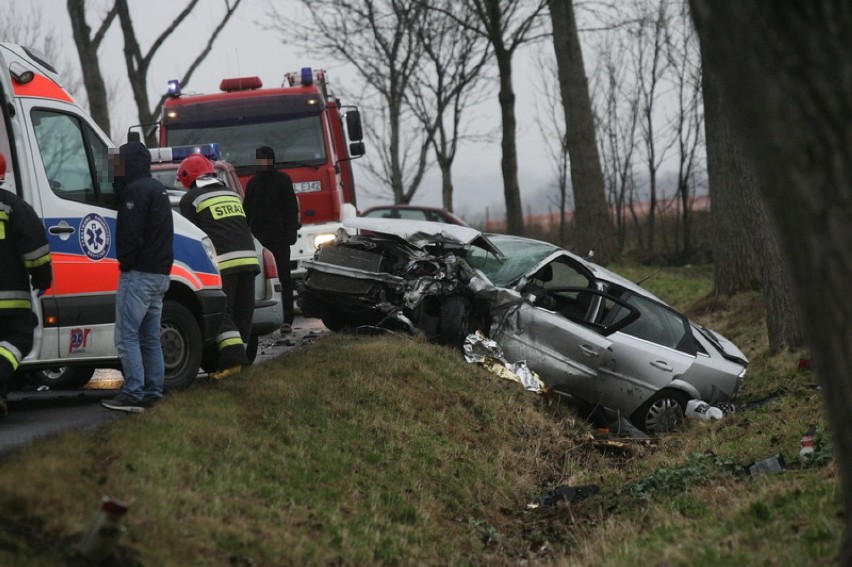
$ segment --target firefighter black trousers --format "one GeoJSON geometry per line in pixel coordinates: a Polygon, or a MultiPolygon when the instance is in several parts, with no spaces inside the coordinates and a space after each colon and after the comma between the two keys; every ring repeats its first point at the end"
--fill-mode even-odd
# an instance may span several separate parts
{"type": "Polygon", "coordinates": [[[29,353],[33,345],[34,330],[37,324],[37,317],[32,311],[15,309],[4,313],[0,313],[0,396],[5,397],[12,377],[15,373],[21,360],[29,353]]]}

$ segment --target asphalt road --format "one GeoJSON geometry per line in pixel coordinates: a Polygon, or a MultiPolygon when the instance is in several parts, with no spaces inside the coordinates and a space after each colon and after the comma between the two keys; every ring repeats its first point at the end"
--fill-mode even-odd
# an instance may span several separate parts
{"type": "MultiPolygon", "coordinates": [[[[114,419],[125,418],[133,414],[109,410],[99,405],[102,399],[114,396],[123,381],[119,370],[97,370],[86,389],[62,391],[14,392],[9,395],[9,415],[0,421],[0,454],[16,447],[23,446],[45,437],[68,430],[93,430],[114,419]]],[[[318,319],[306,319],[297,316],[294,322],[292,334],[284,336],[277,332],[261,337],[255,364],[259,364],[311,343],[324,334],[329,332],[318,319]]]]}

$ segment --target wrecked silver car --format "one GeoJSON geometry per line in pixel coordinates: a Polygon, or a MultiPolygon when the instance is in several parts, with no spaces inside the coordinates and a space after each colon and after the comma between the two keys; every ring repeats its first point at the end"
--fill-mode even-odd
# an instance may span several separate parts
{"type": "Polygon", "coordinates": [[[712,405],[730,403],[739,387],[749,361],[737,347],[717,333],[692,322],[645,289],[616,274],[549,243],[509,235],[484,234],[472,228],[425,222],[359,218],[343,223],[348,232],[331,245],[321,248],[307,270],[299,301],[305,317],[320,317],[331,330],[368,325],[421,332],[434,341],[460,346],[468,334],[479,329],[499,344],[508,360],[525,360],[550,389],[626,417],[640,428],[651,433],[669,431],[681,421],[689,399],[701,399],[712,405]]]}

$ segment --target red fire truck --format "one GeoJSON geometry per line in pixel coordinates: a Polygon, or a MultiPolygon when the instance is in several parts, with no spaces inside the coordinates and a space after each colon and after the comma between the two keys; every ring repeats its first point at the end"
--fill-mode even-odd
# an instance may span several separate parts
{"type": "Polygon", "coordinates": [[[290,174],[300,205],[302,230],[291,250],[291,272],[295,278],[303,275],[302,260],[312,258],[318,246],[333,239],[343,219],[357,215],[351,160],[365,154],[359,110],[354,107],[344,106],[330,93],[325,72],[304,68],[298,73],[288,73],[281,88],[263,88],[260,77],[225,78],[220,85],[221,92],[213,94],[181,94],[178,81],[169,82],[169,96],[164,105],[159,134],[161,146],[179,146],[218,143],[222,159],[234,165],[244,187],[255,172],[255,150],[264,144],[275,150],[275,167],[290,174]]]}

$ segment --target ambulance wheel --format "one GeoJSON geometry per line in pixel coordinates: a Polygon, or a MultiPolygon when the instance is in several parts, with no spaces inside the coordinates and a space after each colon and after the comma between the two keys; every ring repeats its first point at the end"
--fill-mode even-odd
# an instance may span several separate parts
{"type": "Polygon", "coordinates": [[[52,390],[75,389],[80,388],[89,382],[95,371],[95,368],[91,366],[60,366],[35,370],[30,373],[30,378],[37,383],[43,385],[47,386],[52,390]]]}
{"type": "Polygon", "coordinates": [[[203,346],[202,337],[197,321],[189,310],[179,303],[171,300],[165,300],[163,307],[160,336],[163,351],[165,366],[165,389],[178,389],[185,388],[191,385],[197,376],[201,362],[203,346]]]}

